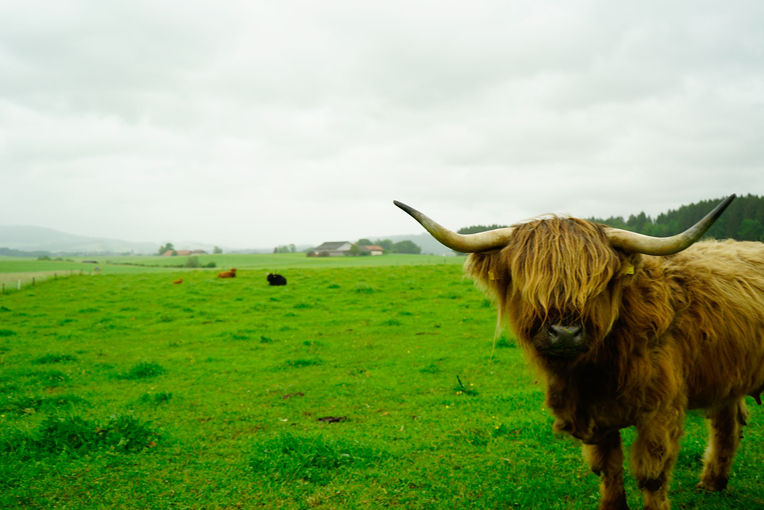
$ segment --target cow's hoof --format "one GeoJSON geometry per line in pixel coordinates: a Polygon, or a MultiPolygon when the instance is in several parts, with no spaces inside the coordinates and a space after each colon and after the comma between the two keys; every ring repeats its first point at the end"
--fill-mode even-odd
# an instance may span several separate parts
{"type": "Polygon", "coordinates": [[[705,477],[695,486],[700,489],[713,492],[722,490],[726,489],[728,482],[728,478],[724,477],[705,477]]]}
{"type": "Polygon", "coordinates": [[[625,497],[623,501],[607,503],[603,502],[600,506],[600,510],[630,510],[626,502],[625,497]]]}
{"type": "Polygon", "coordinates": [[[614,496],[612,495],[605,495],[607,499],[601,500],[600,505],[600,510],[629,510],[627,503],[625,494],[622,492],[614,496]]]}

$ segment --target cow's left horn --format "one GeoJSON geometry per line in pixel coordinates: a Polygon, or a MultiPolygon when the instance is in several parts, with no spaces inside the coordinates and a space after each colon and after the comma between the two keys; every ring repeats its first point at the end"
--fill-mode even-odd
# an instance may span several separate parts
{"type": "Polygon", "coordinates": [[[500,247],[506,245],[514,228],[509,227],[473,234],[459,234],[450,230],[445,228],[414,208],[400,202],[394,200],[394,204],[410,215],[418,222],[437,240],[444,245],[454,250],[464,253],[471,253],[478,252],[500,247]]]}
{"type": "Polygon", "coordinates": [[[669,255],[677,253],[687,248],[699,239],[719,217],[737,195],[733,194],[724,200],[702,219],[693,226],[681,233],[670,237],[662,238],[648,236],[615,228],[607,227],[605,232],[611,244],[615,247],[634,253],[641,253],[649,255],[669,255]]]}

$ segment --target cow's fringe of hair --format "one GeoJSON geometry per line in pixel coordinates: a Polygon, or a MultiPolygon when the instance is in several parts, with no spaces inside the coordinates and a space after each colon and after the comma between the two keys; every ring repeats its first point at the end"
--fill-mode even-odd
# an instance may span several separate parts
{"type": "MultiPolygon", "coordinates": [[[[465,270],[496,302],[499,312],[499,323],[510,326],[520,337],[528,340],[534,327],[546,322],[563,320],[587,322],[590,329],[597,329],[603,335],[609,330],[618,313],[617,304],[607,291],[615,275],[638,263],[638,257],[619,257],[609,246],[600,226],[579,219],[554,217],[518,225],[509,244],[501,250],[472,254],[465,264],[465,270]]],[[[620,289],[609,289],[617,294],[620,289]]]]}

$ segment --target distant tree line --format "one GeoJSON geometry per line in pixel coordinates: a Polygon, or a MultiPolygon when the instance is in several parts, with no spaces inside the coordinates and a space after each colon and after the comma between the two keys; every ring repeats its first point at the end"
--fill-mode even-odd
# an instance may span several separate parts
{"type": "Polygon", "coordinates": [[[459,229],[456,233],[463,234],[473,234],[482,232],[506,227],[508,225],[502,225],[494,224],[492,225],[478,225],[466,227],[459,229]]]}
{"type": "MultiPolygon", "coordinates": [[[[67,251],[61,252],[52,252],[45,250],[26,251],[4,247],[0,247],[0,256],[32,258],[37,258],[40,260],[59,260],[63,257],[80,257],[94,254],[92,252],[85,251],[79,252],[71,252],[67,251]]],[[[133,254],[129,252],[118,253],[126,256],[133,254]]],[[[105,253],[99,252],[102,256],[105,253]]]]}
{"type": "Polygon", "coordinates": [[[273,252],[274,254],[281,253],[294,253],[296,252],[296,248],[295,244],[291,244],[287,245],[281,245],[274,248],[273,252]]]}
{"type": "Polygon", "coordinates": [[[38,250],[32,251],[26,251],[15,249],[8,248],[4,247],[0,247],[0,256],[17,257],[36,257],[51,256],[51,252],[38,250]]]}
{"type": "MultiPolygon", "coordinates": [[[[683,206],[676,210],[670,210],[659,215],[654,219],[641,212],[636,215],[630,215],[626,220],[622,217],[612,217],[605,219],[589,218],[589,220],[647,235],[662,237],[669,236],[682,232],[694,224],[722,200],[723,199],[706,200],[683,206]]],[[[718,239],[733,239],[745,241],[764,241],[764,198],[750,194],[735,199],[728,207],[723,214],[709,229],[706,236],[718,239]]]]}
{"type": "MultiPolygon", "coordinates": [[[[170,251],[172,256],[176,256],[179,254],[175,248],[173,243],[167,242],[165,245],[161,245],[158,251],[158,255],[162,255],[168,251],[170,251]]],[[[223,250],[218,246],[214,246],[213,250],[213,254],[222,254],[223,250]]]]}

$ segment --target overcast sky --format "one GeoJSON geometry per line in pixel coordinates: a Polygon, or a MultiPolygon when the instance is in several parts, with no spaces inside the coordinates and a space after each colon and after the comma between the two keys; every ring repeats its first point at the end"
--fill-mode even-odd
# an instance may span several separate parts
{"type": "Polygon", "coordinates": [[[764,1],[621,2],[603,1],[277,1],[4,1],[0,2],[0,224],[45,226],[76,234],[162,243],[196,240],[231,248],[264,247],[422,232],[421,228],[392,204],[393,198],[406,202],[453,229],[477,223],[512,223],[547,212],[603,217],[645,212],[652,216],[687,203],[737,193],[764,194],[764,1]]]}

